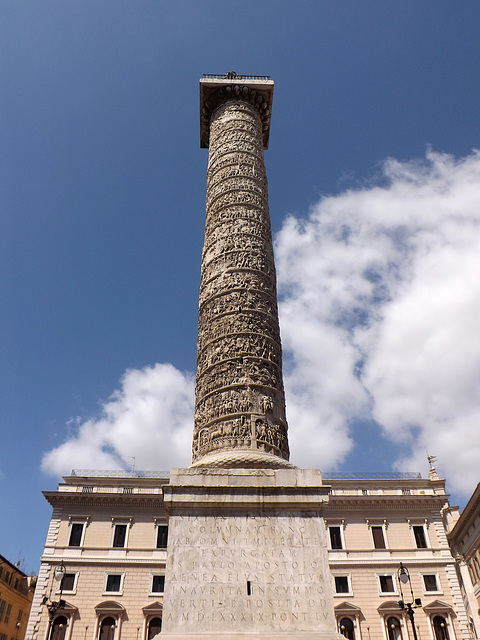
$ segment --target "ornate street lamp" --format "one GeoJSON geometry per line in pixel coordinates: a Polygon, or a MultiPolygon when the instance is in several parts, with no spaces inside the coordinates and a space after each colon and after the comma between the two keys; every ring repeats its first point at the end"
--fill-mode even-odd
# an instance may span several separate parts
{"type": "Polygon", "coordinates": [[[66,568],[62,563],[56,567],[54,571],[54,580],[60,585],[60,597],[58,601],[51,601],[51,594],[52,588],[50,589],[50,596],[43,596],[42,605],[44,605],[48,608],[49,619],[47,635],[47,640],[50,640],[50,635],[53,621],[58,610],[64,608],[66,603],[61,597],[62,595],[62,582],[66,572],[66,568]]]}
{"type": "Polygon", "coordinates": [[[397,574],[399,579],[401,599],[398,603],[401,609],[405,610],[410,620],[414,636],[414,640],[418,640],[417,633],[414,621],[414,608],[422,606],[422,603],[420,598],[415,599],[408,569],[401,562],[397,574]],[[405,602],[402,588],[402,584],[405,585],[409,583],[411,595],[411,602],[405,602]]]}

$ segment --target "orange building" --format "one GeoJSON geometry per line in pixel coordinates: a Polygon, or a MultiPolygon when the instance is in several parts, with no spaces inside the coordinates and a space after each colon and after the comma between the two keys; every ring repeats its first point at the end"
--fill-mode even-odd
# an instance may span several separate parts
{"type": "Polygon", "coordinates": [[[0,554],[0,640],[23,640],[26,631],[26,627],[33,598],[34,586],[32,578],[28,576],[16,566],[0,554]]]}

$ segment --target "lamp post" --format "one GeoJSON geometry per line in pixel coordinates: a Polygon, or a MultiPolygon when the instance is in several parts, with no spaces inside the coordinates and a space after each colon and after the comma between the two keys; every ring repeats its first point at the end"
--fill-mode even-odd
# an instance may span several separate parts
{"type": "Polygon", "coordinates": [[[51,594],[52,588],[50,589],[50,596],[43,596],[42,602],[47,608],[49,617],[47,635],[47,640],[50,640],[50,634],[54,618],[57,611],[65,606],[65,601],[61,599],[62,593],[62,582],[66,572],[66,567],[62,563],[56,567],[54,571],[54,580],[60,585],[60,597],[58,601],[51,601],[51,594]]]}
{"type": "Polygon", "coordinates": [[[398,603],[401,609],[405,609],[410,620],[413,632],[414,640],[418,640],[417,632],[415,627],[414,618],[414,607],[418,607],[422,604],[420,598],[415,599],[408,569],[401,562],[397,574],[399,579],[401,599],[398,603]],[[411,602],[405,602],[402,588],[402,584],[405,585],[409,583],[411,595],[411,602]]]}

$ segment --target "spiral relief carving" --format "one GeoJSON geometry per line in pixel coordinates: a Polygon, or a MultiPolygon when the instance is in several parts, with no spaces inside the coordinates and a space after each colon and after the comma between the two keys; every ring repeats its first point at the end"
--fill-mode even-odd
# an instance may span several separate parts
{"type": "Polygon", "coordinates": [[[262,148],[268,139],[269,111],[263,96],[250,87],[238,85],[223,87],[209,96],[202,108],[202,126],[209,126],[205,240],[202,256],[199,314],[195,416],[193,440],[193,465],[211,464],[229,466],[284,466],[289,456],[282,372],[282,360],[276,296],[276,283],[268,205],[268,191],[262,148]]]}

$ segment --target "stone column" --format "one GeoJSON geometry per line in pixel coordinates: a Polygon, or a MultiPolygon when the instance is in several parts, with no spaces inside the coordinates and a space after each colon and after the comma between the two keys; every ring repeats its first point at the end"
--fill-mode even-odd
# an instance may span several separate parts
{"type": "Polygon", "coordinates": [[[169,484],[162,487],[169,528],[162,634],[172,640],[232,640],[241,638],[279,640],[340,640],[335,623],[323,512],[331,488],[323,484],[320,471],[299,470],[289,463],[275,277],[263,150],[267,147],[273,82],[266,78],[243,78],[208,76],[200,81],[201,117],[201,145],[210,149],[207,182],[206,226],[201,275],[193,464],[187,469],[172,469],[169,484]]]}
{"type": "Polygon", "coordinates": [[[193,440],[193,464],[203,466],[245,467],[288,466],[289,453],[282,372],[282,359],[276,295],[276,282],[268,204],[268,193],[263,151],[268,142],[273,81],[237,78],[206,78],[201,81],[201,144],[210,147],[207,180],[205,238],[202,259],[199,311],[195,420],[193,440]]]}

